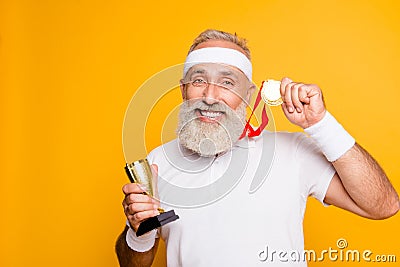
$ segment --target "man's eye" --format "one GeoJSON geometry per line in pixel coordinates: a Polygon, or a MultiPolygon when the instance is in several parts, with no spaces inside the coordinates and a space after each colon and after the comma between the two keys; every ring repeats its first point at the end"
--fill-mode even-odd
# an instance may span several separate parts
{"type": "Polygon", "coordinates": [[[235,85],[232,81],[228,80],[224,80],[223,82],[222,80],[221,86],[227,89],[234,89],[235,85]]]}
{"type": "Polygon", "coordinates": [[[231,86],[235,85],[230,81],[223,81],[223,84],[231,86]]]}
{"type": "Polygon", "coordinates": [[[193,80],[192,83],[194,86],[201,86],[207,83],[206,82],[206,81],[200,78],[193,80]]]}

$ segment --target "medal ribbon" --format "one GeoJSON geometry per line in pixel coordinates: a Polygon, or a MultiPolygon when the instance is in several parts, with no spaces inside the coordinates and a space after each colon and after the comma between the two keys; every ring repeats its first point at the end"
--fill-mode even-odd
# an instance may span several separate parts
{"type": "Polygon", "coordinates": [[[251,114],[249,118],[246,123],[245,127],[239,139],[239,140],[243,138],[247,135],[249,137],[259,136],[264,128],[267,126],[269,120],[266,112],[265,103],[264,103],[262,111],[262,119],[261,123],[257,129],[255,129],[250,125],[250,121],[253,115],[255,110],[258,106],[262,98],[261,95],[261,91],[263,87],[264,83],[265,82],[263,82],[257,95],[257,97],[251,114]]]}

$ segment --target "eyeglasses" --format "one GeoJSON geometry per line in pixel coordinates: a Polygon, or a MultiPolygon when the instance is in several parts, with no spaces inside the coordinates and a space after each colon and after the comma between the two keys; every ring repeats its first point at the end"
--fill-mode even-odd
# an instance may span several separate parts
{"type": "Polygon", "coordinates": [[[189,84],[196,88],[200,89],[204,89],[208,87],[210,84],[214,85],[223,89],[230,90],[235,90],[239,88],[237,84],[229,79],[224,79],[219,82],[209,82],[201,78],[197,78],[193,80],[185,83],[185,84],[189,84]]]}

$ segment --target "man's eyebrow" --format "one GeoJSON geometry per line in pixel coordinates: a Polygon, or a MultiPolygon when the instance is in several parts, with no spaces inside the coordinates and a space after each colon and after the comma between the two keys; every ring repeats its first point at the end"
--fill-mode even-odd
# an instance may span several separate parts
{"type": "Polygon", "coordinates": [[[202,74],[206,73],[205,69],[196,69],[192,71],[191,76],[194,74],[202,74]]]}
{"type": "Polygon", "coordinates": [[[222,70],[224,71],[220,71],[219,74],[223,76],[231,76],[235,78],[239,78],[238,77],[233,71],[227,70],[222,70]]]}
{"type": "Polygon", "coordinates": [[[193,70],[189,72],[189,74],[188,78],[191,79],[192,79],[193,76],[197,74],[202,74],[203,76],[206,72],[206,70],[202,68],[197,68],[193,69],[193,70]]]}

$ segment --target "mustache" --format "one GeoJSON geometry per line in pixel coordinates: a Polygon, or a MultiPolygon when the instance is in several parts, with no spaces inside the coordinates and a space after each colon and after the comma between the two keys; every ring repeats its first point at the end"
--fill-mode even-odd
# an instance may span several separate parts
{"type": "Polygon", "coordinates": [[[187,106],[190,112],[198,109],[201,110],[211,111],[218,112],[223,112],[225,113],[231,111],[229,112],[234,112],[234,110],[232,109],[227,105],[223,103],[219,102],[214,103],[210,104],[206,103],[205,101],[201,100],[198,99],[198,100],[191,101],[193,100],[187,101],[187,106]]]}

